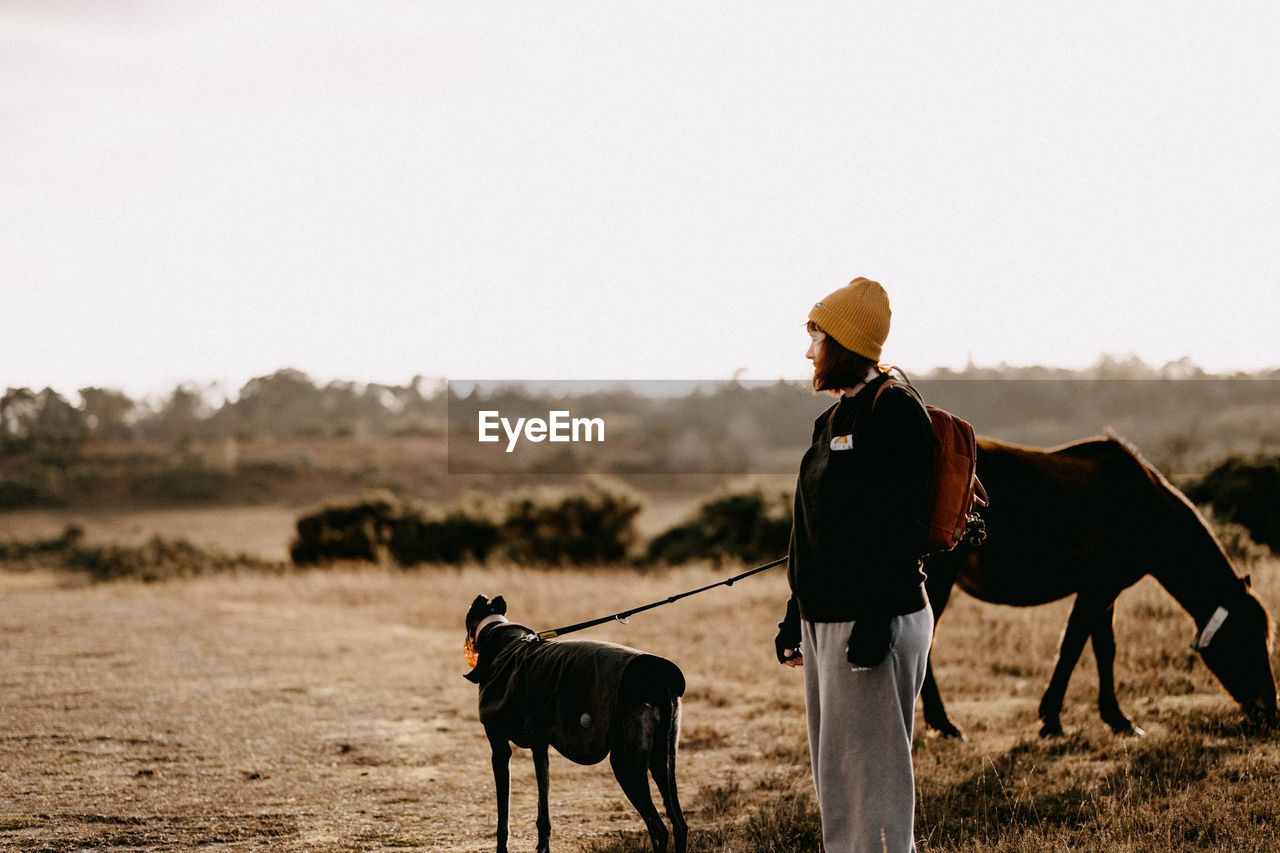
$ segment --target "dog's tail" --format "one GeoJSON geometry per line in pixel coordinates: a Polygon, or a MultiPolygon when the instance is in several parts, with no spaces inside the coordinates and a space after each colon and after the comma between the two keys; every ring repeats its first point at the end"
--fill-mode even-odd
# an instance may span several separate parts
{"type": "Polygon", "coordinates": [[[667,708],[662,709],[666,712],[666,752],[665,771],[673,790],[675,785],[675,779],[676,757],[682,720],[682,700],[680,695],[669,691],[667,708]]]}

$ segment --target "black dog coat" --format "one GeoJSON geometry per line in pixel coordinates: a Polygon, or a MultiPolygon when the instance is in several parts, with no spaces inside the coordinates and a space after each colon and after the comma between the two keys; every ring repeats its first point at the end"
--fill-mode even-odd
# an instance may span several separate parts
{"type": "Polygon", "coordinates": [[[497,731],[523,748],[538,742],[547,742],[572,762],[594,765],[609,753],[615,714],[624,684],[638,688],[666,688],[672,697],[684,694],[685,680],[678,667],[669,660],[614,643],[579,640],[542,641],[527,627],[513,623],[501,623],[484,630],[478,644],[479,662],[465,678],[479,685],[479,716],[482,724],[497,731]]]}

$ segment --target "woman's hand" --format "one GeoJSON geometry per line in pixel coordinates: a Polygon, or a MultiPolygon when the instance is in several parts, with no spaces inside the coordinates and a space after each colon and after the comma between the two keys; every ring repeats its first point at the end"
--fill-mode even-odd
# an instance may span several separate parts
{"type": "Polygon", "coordinates": [[[847,661],[856,668],[869,668],[878,665],[886,656],[892,645],[892,617],[882,616],[863,617],[854,622],[847,648],[847,661]]]}
{"type": "Polygon", "coordinates": [[[800,619],[797,602],[792,597],[787,604],[786,614],[782,621],[778,623],[779,630],[775,638],[775,650],[779,663],[792,667],[803,666],[803,656],[801,652],[801,640],[800,619]]]}
{"type": "Polygon", "coordinates": [[[801,646],[800,633],[796,627],[784,620],[784,622],[779,624],[779,631],[775,638],[775,649],[778,661],[785,665],[794,667],[803,665],[803,656],[801,652],[801,646]]]}

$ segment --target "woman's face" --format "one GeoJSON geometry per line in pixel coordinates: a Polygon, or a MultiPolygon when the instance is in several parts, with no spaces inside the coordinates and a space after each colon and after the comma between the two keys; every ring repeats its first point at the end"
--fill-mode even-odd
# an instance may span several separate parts
{"type": "Polygon", "coordinates": [[[805,356],[808,359],[814,362],[816,368],[816,362],[820,355],[822,344],[826,337],[825,333],[818,329],[810,328],[808,332],[811,342],[805,356]]]}

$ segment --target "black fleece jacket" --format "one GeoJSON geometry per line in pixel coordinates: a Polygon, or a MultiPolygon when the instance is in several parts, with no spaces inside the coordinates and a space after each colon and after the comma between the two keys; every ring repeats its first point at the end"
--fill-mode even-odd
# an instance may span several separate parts
{"type": "Polygon", "coordinates": [[[803,457],[797,482],[788,571],[792,597],[788,604],[787,623],[799,616],[814,622],[844,622],[871,617],[883,619],[920,610],[926,603],[921,557],[926,543],[933,435],[925,409],[912,389],[895,381],[875,400],[875,394],[889,376],[881,374],[849,398],[843,398],[815,420],[812,444],[803,457]]]}

